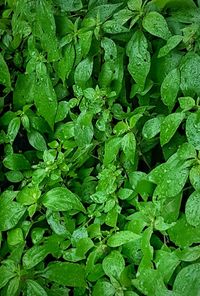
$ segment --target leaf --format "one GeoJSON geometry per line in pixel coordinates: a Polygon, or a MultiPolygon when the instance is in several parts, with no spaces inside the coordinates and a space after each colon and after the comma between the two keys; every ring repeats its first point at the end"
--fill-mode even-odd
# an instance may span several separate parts
{"type": "Polygon", "coordinates": [[[133,11],[140,11],[142,6],[142,0],[129,0],[128,3],[128,8],[133,11]]]}
{"type": "Polygon", "coordinates": [[[7,198],[2,195],[2,196],[0,199],[0,231],[6,231],[15,227],[24,214],[26,210],[25,208],[18,203],[9,198],[7,198]]]}
{"type": "Polygon", "coordinates": [[[184,96],[189,96],[193,97],[195,94],[200,95],[199,77],[200,75],[200,56],[194,52],[190,52],[185,55],[181,65],[180,72],[181,70],[181,84],[180,86],[184,96]]]}
{"type": "Polygon", "coordinates": [[[5,167],[9,169],[14,171],[19,170],[27,170],[31,168],[29,161],[27,160],[23,154],[11,154],[4,158],[3,163],[5,167]]]}
{"type": "Polygon", "coordinates": [[[151,11],[153,12],[149,12],[144,18],[142,24],[145,30],[151,34],[155,36],[159,37],[166,40],[171,37],[171,33],[169,30],[167,23],[165,19],[162,15],[155,11],[151,11]]]}
{"type": "Polygon", "coordinates": [[[140,31],[136,31],[130,40],[127,46],[127,50],[126,51],[129,58],[128,70],[132,77],[142,90],[144,89],[145,84],[147,76],[150,70],[150,63],[151,65],[150,59],[150,55],[148,49],[148,45],[147,40],[144,34],[140,31]]]}
{"type": "Polygon", "coordinates": [[[28,187],[30,186],[26,186],[20,190],[16,198],[19,203],[23,205],[30,205],[36,203],[39,198],[41,194],[41,192],[38,187],[34,186],[28,187]]]}
{"type": "Polygon", "coordinates": [[[131,132],[130,132],[124,136],[123,137],[121,143],[122,149],[127,159],[133,164],[135,163],[136,144],[136,140],[134,134],[131,132]]]}
{"type": "Polygon", "coordinates": [[[93,60],[90,58],[88,57],[86,58],[80,62],[76,68],[74,75],[74,77],[75,83],[81,87],[85,87],[87,82],[90,78],[92,74],[93,68],[93,60]]]}
{"type": "Polygon", "coordinates": [[[18,290],[19,288],[20,282],[20,278],[17,276],[13,278],[9,281],[6,293],[6,296],[8,296],[13,295],[13,296],[17,295],[18,290]]]}
{"type": "Polygon", "coordinates": [[[92,140],[94,132],[92,123],[92,119],[93,115],[91,112],[87,112],[83,111],[84,112],[81,112],[76,121],[74,128],[74,134],[76,142],[80,147],[83,147],[90,144],[92,140]]]}
{"type": "Polygon", "coordinates": [[[31,146],[35,148],[36,150],[41,151],[45,151],[47,148],[46,143],[44,138],[39,132],[35,130],[31,130],[27,135],[28,135],[28,139],[31,146]]]}
{"type": "Polygon", "coordinates": [[[179,100],[179,102],[181,109],[185,110],[186,111],[192,109],[194,106],[195,108],[195,100],[193,98],[189,97],[181,97],[177,100],[179,100]]]}
{"type": "Polygon", "coordinates": [[[77,1],[72,0],[68,0],[67,2],[64,0],[55,0],[55,3],[60,6],[61,10],[66,12],[71,11],[77,11],[81,9],[82,7],[82,1],[80,0],[75,0],[77,1]]]}
{"type": "Polygon", "coordinates": [[[200,166],[198,165],[194,166],[193,166],[190,171],[189,176],[190,181],[192,185],[195,190],[200,191],[200,166]]]}
{"type": "Polygon", "coordinates": [[[9,90],[11,87],[11,80],[9,70],[7,65],[4,59],[4,58],[0,52],[0,66],[1,70],[0,75],[0,84],[2,84],[8,88],[9,90]]]}
{"type": "Polygon", "coordinates": [[[193,145],[196,148],[194,149],[200,150],[200,121],[199,114],[195,113],[193,113],[189,115],[186,121],[186,135],[189,143],[193,145]]]}
{"type": "Polygon", "coordinates": [[[18,75],[14,90],[13,91],[13,104],[16,109],[21,108],[27,104],[29,104],[33,102],[34,100],[34,84],[35,78],[34,73],[28,74],[24,73],[26,74],[20,74],[18,75]]]}
{"type": "Polygon", "coordinates": [[[23,265],[24,268],[28,270],[32,268],[38,264],[42,261],[43,261],[46,256],[48,255],[48,251],[46,250],[45,246],[40,246],[36,245],[31,248],[27,250],[22,259],[23,265]]]}
{"type": "Polygon", "coordinates": [[[27,289],[27,296],[46,296],[48,295],[41,285],[36,282],[36,281],[29,279],[26,281],[27,289]]]}
{"type": "Polygon", "coordinates": [[[189,224],[193,226],[198,227],[200,223],[200,193],[196,191],[189,196],[186,203],[185,210],[186,219],[189,224]]]}
{"type": "Polygon", "coordinates": [[[83,266],[78,264],[71,263],[65,262],[55,262],[50,264],[49,264],[46,269],[42,272],[42,276],[47,279],[54,282],[58,283],[58,284],[67,286],[72,287],[85,287],[86,283],[85,282],[85,271],[83,266]]]}
{"type": "Polygon", "coordinates": [[[162,120],[162,118],[160,117],[157,117],[150,119],[147,121],[145,123],[142,130],[142,135],[143,133],[144,138],[148,139],[152,139],[154,137],[160,132],[160,128],[162,120]]]}
{"type": "Polygon", "coordinates": [[[171,71],[168,74],[165,78],[161,86],[161,95],[163,103],[171,109],[173,109],[174,105],[175,105],[180,85],[180,73],[178,69],[176,68],[171,71]]]}
{"type": "Polygon", "coordinates": [[[63,50],[63,56],[58,63],[56,67],[56,71],[57,71],[59,76],[62,80],[63,84],[68,77],[71,72],[75,61],[75,52],[74,45],[71,43],[65,46],[63,50]]]}
{"type": "Polygon", "coordinates": [[[114,138],[109,139],[109,141],[105,143],[105,147],[104,160],[104,165],[106,166],[111,163],[115,160],[116,160],[117,155],[118,155],[121,144],[121,138],[117,137],[112,137],[114,138]]]}
{"type": "Polygon", "coordinates": [[[171,36],[167,41],[166,45],[162,47],[159,51],[158,56],[158,58],[160,58],[166,55],[172,50],[182,41],[183,37],[180,35],[173,35],[175,36],[171,36]]]}
{"type": "Polygon", "coordinates": [[[111,285],[112,284],[106,281],[100,280],[95,284],[93,291],[93,294],[91,295],[96,296],[100,296],[98,295],[107,296],[114,296],[115,294],[115,288],[111,285]]]}
{"type": "Polygon", "coordinates": [[[47,122],[52,129],[54,125],[57,108],[57,100],[55,92],[53,88],[52,83],[47,72],[46,66],[42,63],[38,64],[38,69],[36,79],[34,86],[35,95],[34,97],[34,101],[38,112],[47,122]]]}
{"type": "Polygon", "coordinates": [[[20,118],[18,117],[14,117],[16,118],[13,118],[10,122],[8,126],[7,136],[8,136],[10,142],[12,143],[15,139],[19,131],[20,127],[20,118]]]}
{"type": "Polygon", "coordinates": [[[195,263],[185,267],[180,271],[176,277],[173,287],[173,291],[178,293],[180,294],[184,293],[185,296],[196,295],[198,295],[199,291],[200,281],[200,265],[199,263],[195,263]]]}
{"type": "Polygon", "coordinates": [[[160,138],[161,146],[163,146],[169,142],[174,135],[179,126],[183,120],[185,116],[184,117],[184,113],[173,113],[169,115],[163,120],[163,121],[161,125],[160,134],[160,138]]]}
{"type": "Polygon", "coordinates": [[[110,237],[109,238],[107,242],[108,246],[113,247],[117,247],[127,243],[133,241],[140,239],[140,236],[130,231],[126,230],[122,231],[121,231],[114,234],[110,237]]]}
{"type": "Polygon", "coordinates": [[[7,266],[0,266],[0,289],[6,285],[9,281],[11,279],[15,276],[15,273],[14,273],[10,270],[9,269],[7,266]]]}
{"type": "Polygon", "coordinates": [[[105,22],[122,4],[123,3],[118,3],[116,4],[110,4],[98,5],[94,5],[97,7],[95,7],[90,10],[89,11],[86,16],[88,18],[92,18],[96,19],[98,17],[100,22],[105,22]]]}
{"type": "Polygon", "coordinates": [[[125,267],[125,262],[123,257],[119,251],[112,251],[109,255],[105,257],[102,263],[102,266],[104,271],[106,275],[112,278],[113,277],[117,279],[119,279],[121,274],[125,267]]]}
{"type": "Polygon", "coordinates": [[[47,192],[43,197],[42,200],[43,205],[49,209],[56,211],[63,211],[76,210],[83,211],[84,213],[85,210],[82,204],[79,200],[74,193],[72,193],[69,189],[62,187],[56,187],[47,192]]]}
{"type": "Polygon", "coordinates": [[[182,215],[177,221],[175,225],[169,229],[167,231],[169,235],[170,239],[175,245],[180,247],[182,248],[191,246],[194,243],[200,243],[200,231],[198,227],[194,227],[187,223],[187,221],[185,215],[182,215]],[[183,235],[184,232],[184,237],[183,235]]]}

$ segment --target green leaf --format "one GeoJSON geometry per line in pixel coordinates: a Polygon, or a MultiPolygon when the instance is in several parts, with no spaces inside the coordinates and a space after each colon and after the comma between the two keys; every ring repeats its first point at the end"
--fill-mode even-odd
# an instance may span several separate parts
{"type": "Polygon", "coordinates": [[[199,114],[195,113],[193,113],[189,115],[186,121],[186,135],[189,143],[190,143],[196,148],[194,149],[200,150],[200,119],[199,114]]]}
{"type": "Polygon", "coordinates": [[[24,73],[26,74],[19,74],[17,79],[13,93],[13,103],[15,108],[21,108],[27,104],[31,104],[34,100],[34,84],[35,78],[34,73],[28,74],[24,73]]]}
{"type": "Polygon", "coordinates": [[[53,88],[52,83],[48,74],[46,67],[43,63],[39,63],[41,64],[38,64],[38,69],[34,86],[34,91],[35,93],[34,100],[38,113],[45,119],[52,129],[53,129],[56,114],[57,110],[57,100],[55,92],[53,88]]]}
{"type": "Polygon", "coordinates": [[[98,17],[100,22],[104,22],[105,21],[122,5],[121,3],[116,3],[118,4],[109,4],[99,5],[98,7],[98,4],[88,12],[86,16],[88,18],[92,18],[96,19],[98,17]]]}
{"type": "Polygon", "coordinates": [[[104,271],[106,275],[112,278],[113,277],[117,279],[119,279],[121,274],[125,267],[125,262],[123,257],[119,251],[112,251],[109,255],[105,257],[102,263],[102,266],[104,271]]]}
{"type": "Polygon", "coordinates": [[[57,70],[58,75],[62,80],[63,84],[67,78],[68,78],[70,73],[72,70],[75,60],[75,52],[74,45],[70,43],[65,46],[63,52],[63,57],[58,63],[56,67],[56,72],[57,70]]]}
{"type": "Polygon", "coordinates": [[[3,163],[5,167],[9,169],[14,171],[19,170],[27,170],[31,167],[29,162],[23,154],[12,154],[4,158],[3,163]]]}
{"type": "Polygon", "coordinates": [[[188,197],[185,208],[185,213],[187,222],[191,225],[194,226],[198,227],[200,223],[200,193],[196,191],[195,191],[188,197]]]}
{"type": "Polygon", "coordinates": [[[109,139],[109,141],[105,143],[105,147],[104,160],[104,165],[106,166],[111,163],[115,160],[116,160],[117,155],[118,155],[121,144],[121,138],[117,137],[112,137],[114,138],[109,139]]]}
{"type": "Polygon", "coordinates": [[[135,135],[131,132],[130,132],[124,136],[123,137],[121,141],[121,143],[122,149],[127,159],[133,164],[135,163],[136,144],[136,142],[135,135]]]}
{"type": "Polygon", "coordinates": [[[185,110],[186,111],[192,109],[194,106],[195,108],[195,100],[193,98],[189,97],[181,97],[177,100],[179,100],[179,102],[181,109],[185,110]]]}
{"type": "Polygon", "coordinates": [[[183,120],[185,116],[184,113],[173,113],[169,115],[163,120],[163,121],[161,125],[160,134],[160,138],[161,146],[163,146],[169,142],[174,135],[179,126],[183,120]]]}
{"type": "Polygon", "coordinates": [[[87,82],[90,78],[92,74],[93,68],[93,60],[90,58],[88,57],[86,58],[80,62],[76,68],[74,75],[74,79],[76,84],[82,87],[85,87],[87,82]]]}
{"type": "Polygon", "coordinates": [[[133,11],[140,11],[140,10],[142,6],[142,0],[129,0],[127,4],[128,4],[128,8],[133,11]]]}
{"type": "Polygon", "coordinates": [[[7,135],[9,139],[10,142],[12,143],[15,139],[19,131],[20,127],[20,118],[18,117],[14,117],[16,118],[13,118],[10,122],[8,126],[7,135]]]}
{"type": "Polygon", "coordinates": [[[76,210],[83,211],[84,213],[85,210],[82,204],[76,195],[69,190],[69,189],[62,187],[56,187],[47,192],[43,197],[42,200],[43,205],[49,209],[56,211],[65,211],[76,210]]]}
{"type": "Polygon", "coordinates": [[[15,227],[21,218],[24,214],[26,210],[25,208],[18,203],[14,201],[12,201],[13,197],[12,199],[3,196],[3,193],[2,196],[0,199],[0,231],[6,231],[15,227]]]}
{"type": "Polygon", "coordinates": [[[22,181],[24,178],[23,174],[19,171],[10,171],[5,174],[7,179],[11,182],[13,183],[17,183],[22,181]]]}
{"type": "Polygon", "coordinates": [[[103,282],[103,280],[99,280],[95,285],[93,290],[93,294],[91,295],[96,296],[100,296],[98,295],[107,296],[111,296],[115,295],[115,288],[111,285],[112,284],[104,280],[103,282]]]}
{"type": "Polygon", "coordinates": [[[47,148],[46,143],[44,138],[39,132],[35,130],[31,130],[27,135],[28,135],[28,140],[31,146],[35,148],[36,150],[41,151],[45,151],[47,148]]]}
{"type": "Polygon", "coordinates": [[[184,293],[184,296],[198,295],[199,291],[200,281],[200,264],[198,263],[194,264],[192,264],[183,268],[178,274],[175,280],[173,287],[173,291],[179,293],[180,295],[184,293]]]}
{"type": "Polygon", "coordinates": [[[93,114],[90,112],[82,111],[78,117],[74,126],[74,133],[75,139],[77,144],[81,147],[85,146],[91,143],[93,136],[94,132],[92,122],[93,114]]]}
{"type": "Polygon", "coordinates": [[[133,241],[140,239],[140,236],[130,231],[126,230],[127,231],[123,230],[125,231],[121,231],[114,234],[109,238],[107,242],[108,246],[113,247],[117,247],[127,243],[133,241]]]}
{"type": "Polygon", "coordinates": [[[30,279],[29,278],[26,282],[27,288],[27,296],[48,296],[47,292],[44,290],[42,286],[35,281],[30,279]]]}
{"type": "Polygon", "coordinates": [[[9,281],[9,280],[13,278],[16,274],[14,273],[10,270],[9,269],[7,266],[0,266],[0,289],[6,285],[9,281]]]}
{"type": "Polygon", "coordinates": [[[19,288],[20,282],[20,278],[17,276],[13,278],[9,281],[6,293],[6,296],[8,296],[13,295],[13,296],[17,295],[19,288]]]}
{"type": "Polygon", "coordinates": [[[9,90],[11,87],[11,80],[9,70],[7,65],[2,54],[0,52],[0,70],[1,68],[0,75],[0,84],[2,84],[8,88],[9,90]]]}
{"type": "Polygon", "coordinates": [[[190,171],[189,176],[190,181],[195,190],[200,191],[200,165],[195,165],[197,166],[193,166],[190,171]]]}
{"type": "Polygon", "coordinates": [[[22,259],[23,265],[24,268],[27,269],[27,270],[32,268],[38,264],[42,261],[43,261],[46,256],[48,255],[48,251],[46,250],[45,246],[40,246],[36,245],[31,248],[27,250],[27,251],[24,255],[22,259]]]}
{"type": "Polygon", "coordinates": [[[183,37],[180,35],[173,35],[175,36],[171,36],[167,41],[166,45],[162,47],[159,51],[158,56],[158,58],[160,58],[166,55],[172,50],[182,41],[183,37]]]}
{"type": "Polygon", "coordinates": [[[155,36],[159,37],[166,40],[171,37],[171,33],[169,30],[167,23],[165,19],[162,15],[155,11],[151,11],[153,12],[149,12],[144,18],[142,24],[145,30],[151,34],[155,36]]]}
{"type": "Polygon", "coordinates": [[[185,215],[182,215],[177,221],[175,225],[169,229],[167,231],[169,235],[171,241],[175,243],[175,245],[180,247],[182,248],[191,246],[194,243],[200,243],[200,231],[199,227],[193,227],[192,225],[188,224],[186,219],[185,215]],[[183,234],[184,232],[184,236],[183,234]]]}
{"type": "Polygon", "coordinates": [[[181,72],[181,84],[180,86],[184,96],[189,96],[193,97],[195,94],[200,95],[200,87],[199,83],[200,69],[200,56],[197,54],[193,52],[189,52],[183,58],[180,70],[181,72]]]}
{"type": "Polygon", "coordinates": [[[142,130],[142,135],[143,133],[144,138],[148,139],[152,139],[154,137],[160,132],[160,128],[162,120],[162,117],[156,117],[151,119],[150,119],[147,121],[145,123],[142,130]]]}
{"type": "Polygon", "coordinates": [[[17,228],[13,229],[8,232],[7,241],[10,246],[15,246],[23,242],[24,240],[23,233],[21,228],[17,228]]]}
{"type": "Polygon", "coordinates": [[[36,203],[39,198],[41,194],[41,192],[38,187],[35,186],[29,187],[30,186],[26,186],[20,190],[16,198],[19,203],[23,205],[30,205],[36,203]]]}
{"type": "Polygon", "coordinates": [[[178,69],[176,68],[171,71],[168,74],[165,78],[161,86],[161,95],[163,103],[171,109],[173,109],[174,105],[175,105],[180,85],[180,73],[178,69]]]}
{"type": "Polygon", "coordinates": [[[147,40],[144,34],[140,31],[136,31],[130,40],[127,46],[127,51],[126,51],[129,58],[129,62],[128,67],[129,72],[135,81],[141,89],[142,91],[144,88],[147,76],[150,70],[150,55],[148,49],[148,45],[147,40]]]}
{"type": "Polygon", "coordinates": [[[86,283],[85,282],[85,271],[83,266],[78,264],[71,263],[65,262],[55,262],[50,264],[49,264],[46,269],[42,272],[42,276],[47,279],[54,282],[58,283],[58,284],[67,286],[72,287],[85,287],[86,283]]]}
{"type": "Polygon", "coordinates": [[[75,0],[77,1],[72,0],[68,0],[67,2],[64,0],[55,0],[55,3],[60,6],[61,10],[66,12],[77,11],[81,9],[82,7],[82,1],[80,0],[75,0]]]}

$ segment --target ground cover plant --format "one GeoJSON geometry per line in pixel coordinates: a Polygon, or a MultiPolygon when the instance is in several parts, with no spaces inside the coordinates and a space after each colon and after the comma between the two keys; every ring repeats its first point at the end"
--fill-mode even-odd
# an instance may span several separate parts
{"type": "Polygon", "coordinates": [[[138,295],[159,296],[198,296],[200,291],[200,83],[200,1],[186,0],[154,0],[150,1],[134,0],[0,0],[0,147],[1,151],[0,180],[1,187],[0,206],[0,296],[26,295],[31,296],[86,296],[134,296],[138,295]]]}

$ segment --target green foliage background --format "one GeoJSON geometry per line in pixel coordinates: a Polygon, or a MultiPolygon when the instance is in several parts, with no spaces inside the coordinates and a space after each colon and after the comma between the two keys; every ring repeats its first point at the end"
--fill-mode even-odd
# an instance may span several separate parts
{"type": "Polygon", "coordinates": [[[0,142],[1,154],[0,175],[1,190],[0,203],[0,295],[57,296],[75,295],[112,296],[134,296],[138,295],[159,296],[198,296],[200,292],[200,114],[199,108],[200,84],[200,14],[199,1],[185,0],[110,0],[0,0],[0,111],[0,142]]]}

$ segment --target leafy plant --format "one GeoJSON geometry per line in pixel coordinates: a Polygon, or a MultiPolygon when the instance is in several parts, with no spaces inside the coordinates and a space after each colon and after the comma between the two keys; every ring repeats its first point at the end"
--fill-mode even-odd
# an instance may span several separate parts
{"type": "Polygon", "coordinates": [[[5,296],[25,295],[52,296],[70,295],[134,296],[138,295],[157,296],[198,296],[200,289],[200,106],[200,78],[200,1],[186,0],[120,0],[67,0],[36,0],[0,1],[0,83],[1,87],[0,106],[0,136],[1,154],[0,175],[1,188],[0,203],[0,295],[5,296]]]}

